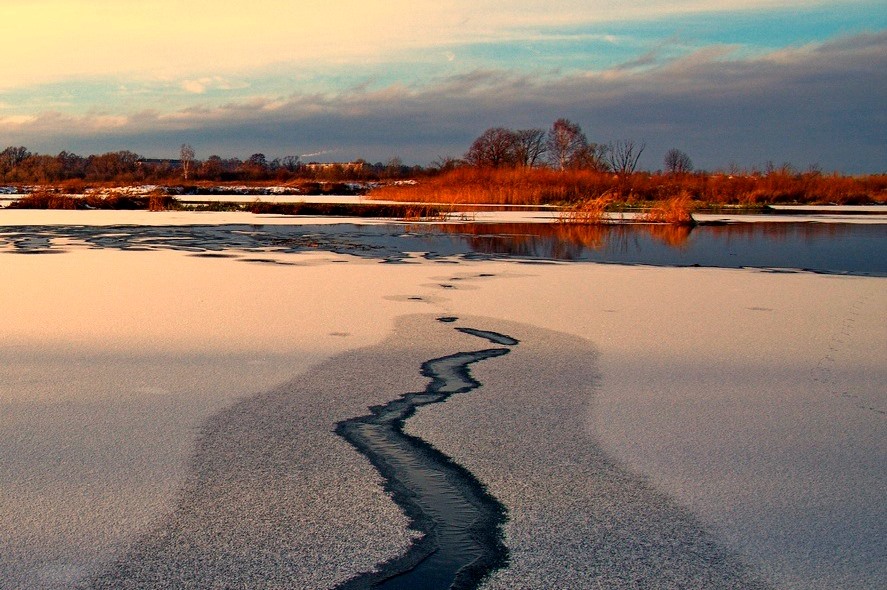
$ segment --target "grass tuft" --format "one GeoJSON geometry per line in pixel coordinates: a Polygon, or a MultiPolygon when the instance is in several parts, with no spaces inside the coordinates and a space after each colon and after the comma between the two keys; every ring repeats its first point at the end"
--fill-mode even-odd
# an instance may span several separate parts
{"type": "Polygon", "coordinates": [[[613,195],[606,193],[598,197],[591,198],[578,202],[565,208],[559,212],[557,220],[561,223],[572,224],[582,224],[587,225],[608,223],[607,209],[614,201],[613,195]]]}
{"type": "Polygon", "coordinates": [[[692,226],[696,223],[692,215],[693,207],[693,203],[688,192],[657,203],[639,218],[643,221],[653,223],[660,223],[684,226],[692,226]]]}

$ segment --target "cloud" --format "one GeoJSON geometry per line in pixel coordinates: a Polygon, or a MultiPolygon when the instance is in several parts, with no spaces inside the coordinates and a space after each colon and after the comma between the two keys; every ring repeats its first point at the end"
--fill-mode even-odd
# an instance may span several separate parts
{"type": "Polygon", "coordinates": [[[13,116],[0,117],[0,126],[17,127],[35,123],[38,118],[32,115],[11,115],[13,116]]]}
{"type": "Polygon", "coordinates": [[[223,91],[244,89],[249,87],[249,83],[233,81],[219,76],[209,76],[196,79],[183,80],[180,84],[180,87],[187,92],[194,94],[204,94],[208,91],[213,90],[219,90],[223,91]]]}
{"type": "Polygon", "coordinates": [[[0,5],[0,22],[15,23],[0,36],[0,54],[15,57],[0,61],[0,88],[11,88],[95,76],[179,77],[189,79],[188,90],[195,91],[199,86],[193,75],[241,73],[278,63],[351,64],[409,59],[409,54],[425,47],[449,50],[462,44],[524,38],[531,40],[553,28],[568,27],[574,29],[596,23],[653,19],[671,15],[757,10],[781,7],[801,8],[825,4],[819,1],[731,0],[653,0],[642,3],[616,3],[609,0],[515,0],[505,4],[492,0],[454,0],[447,2],[392,0],[380,4],[361,0],[264,0],[259,8],[241,0],[152,0],[4,0],[0,5]]]}
{"type": "Polygon", "coordinates": [[[674,146],[688,152],[699,167],[714,168],[734,162],[747,166],[770,160],[855,172],[883,171],[887,157],[887,120],[881,99],[887,94],[887,31],[773,52],[752,58],[742,57],[730,46],[716,45],[673,59],[660,58],[644,68],[529,76],[508,71],[485,69],[439,78],[424,84],[361,85],[341,92],[296,93],[202,104],[167,113],[150,110],[123,117],[96,113],[75,117],[49,113],[19,125],[10,135],[14,143],[35,137],[57,149],[80,150],[115,145],[143,153],[171,156],[182,142],[192,143],[204,157],[212,153],[243,156],[257,152],[282,155],[314,151],[318,145],[338,145],[337,159],[363,158],[384,161],[395,154],[410,162],[428,163],[441,155],[460,155],[487,126],[546,127],[559,116],[579,122],[591,140],[604,143],[625,137],[648,142],[642,165],[654,169],[660,166],[663,152],[674,146]]]}
{"type": "Polygon", "coordinates": [[[181,83],[181,87],[187,92],[194,94],[202,94],[206,92],[206,84],[198,80],[186,80],[181,83]]]}

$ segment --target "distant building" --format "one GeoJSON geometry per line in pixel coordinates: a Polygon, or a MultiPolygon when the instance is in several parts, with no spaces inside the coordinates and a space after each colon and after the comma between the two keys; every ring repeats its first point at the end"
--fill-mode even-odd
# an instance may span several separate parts
{"type": "Polygon", "coordinates": [[[175,159],[142,158],[137,161],[138,166],[148,165],[151,166],[156,166],[167,165],[175,169],[182,168],[183,164],[181,160],[175,159]]]}
{"type": "Polygon", "coordinates": [[[326,171],[338,168],[345,172],[351,173],[355,173],[363,171],[367,164],[365,161],[357,161],[355,162],[340,162],[322,163],[312,162],[303,165],[308,170],[316,172],[326,171]]]}

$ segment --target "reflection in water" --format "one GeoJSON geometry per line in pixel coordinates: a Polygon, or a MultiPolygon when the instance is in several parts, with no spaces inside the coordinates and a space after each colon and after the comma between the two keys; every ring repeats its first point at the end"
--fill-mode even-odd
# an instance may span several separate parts
{"type": "Polygon", "coordinates": [[[426,229],[451,234],[474,236],[468,239],[476,251],[494,254],[499,253],[537,255],[541,244],[549,243],[557,245],[558,250],[552,252],[551,258],[562,259],[581,259],[583,250],[599,250],[609,247],[621,248],[630,242],[634,236],[645,234],[669,246],[680,248],[686,244],[692,230],[690,226],[642,224],[582,224],[560,223],[543,224],[533,223],[496,223],[478,224],[456,224],[434,226],[413,226],[410,230],[419,231],[426,229]]]}
{"type": "Polygon", "coordinates": [[[646,226],[652,237],[659,240],[669,246],[676,248],[682,248],[686,245],[691,232],[693,228],[687,225],[670,225],[652,225],[646,226]]]}
{"type": "Polygon", "coordinates": [[[514,256],[560,260],[578,260],[619,263],[687,266],[785,268],[831,273],[887,276],[887,257],[883,256],[887,242],[887,225],[865,224],[771,222],[700,225],[693,228],[685,226],[642,224],[579,225],[575,224],[454,224],[422,228],[432,235],[439,232],[460,236],[469,244],[473,252],[497,256],[514,256]]]}
{"type": "Polygon", "coordinates": [[[73,226],[0,227],[0,252],[31,253],[61,252],[76,247],[129,250],[179,250],[201,255],[226,255],[256,262],[256,254],[323,251],[397,262],[406,260],[419,251],[428,259],[457,256],[471,259],[495,257],[684,266],[788,268],[824,272],[887,276],[887,225],[826,223],[779,223],[739,223],[690,227],[641,224],[581,225],[556,223],[478,224],[394,224],[380,226],[338,225],[247,225],[146,227],[142,226],[93,227],[73,226]]]}

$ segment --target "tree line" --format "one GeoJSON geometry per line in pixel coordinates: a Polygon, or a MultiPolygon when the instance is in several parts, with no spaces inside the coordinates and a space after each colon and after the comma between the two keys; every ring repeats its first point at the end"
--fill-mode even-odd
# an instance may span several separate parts
{"type": "MultiPolygon", "coordinates": [[[[297,155],[271,159],[259,152],[244,160],[213,155],[200,161],[190,144],[182,144],[178,159],[149,159],[127,150],[84,156],[65,151],[52,155],[33,153],[23,146],[10,146],[0,152],[0,183],[67,185],[74,192],[79,183],[146,183],[169,184],[185,182],[261,182],[377,180],[428,177],[447,173],[459,168],[502,170],[512,169],[519,170],[584,171],[613,174],[625,180],[639,172],[638,165],[647,144],[630,139],[600,143],[590,142],[579,125],[565,118],[559,118],[548,128],[511,129],[503,127],[489,127],[472,142],[461,158],[443,157],[426,167],[405,165],[398,157],[372,164],[362,159],[347,163],[304,163],[297,155]]],[[[690,155],[673,147],[663,156],[662,169],[668,176],[707,175],[706,171],[695,171],[690,155]]],[[[768,162],[763,169],[742,170],[734,165],[722,172],[729,176],[801,176],[789,163],[778,167],[768,162]]],[[[819,178],[821,170],[812,165],[805,175],[819,178]]]]}
{"type": "Polygon", "coordinates": [[[33,153],[23,146],[10,146],[0,152],[0,182],[11,183],[53,184],[102,183],[134,183],[138,182],[169,183],[187,181],[240,182],[285,182],[296,179],[330,181],[353,180],[373,180],[389,178],[404,178],[424,172],[422,167],[405,165],[397,158],[373,164],[362,160],[346,164],[323,164],[303,163],[297,155],[271,159],[259,152],[244,160],[213,155],[203,160],[197,159],[194,149],[189,144],[183,144],[178,159],[149,159],[127,150],[109,152],[97,155],[82,156],[65,151],[52,155],[33,153]]]}
{"type": "MultiPolygon", "coordinates": [[[[376,180],[414,177],[445,172],[460,166],[488,168],[532,167],[550,167],[557,170],[584,169],[628,175],[635,172],[646,145],[632,140],[624,140],[601,144],[589,142],[580,125],[561,117],[547,130],[536,128],[515,130],[502,127],[489,128],[476,138],[462,158],[442,158],[428,167],[404,165],[399,158],[373,164],[361,159],[347,164],[325,164],[303,163],[298,155],[272,159],[259,152],[244,160],[213,155],[203,160],[198,159],[192,145],[182,144],[179,159],[148,159],[126,149],[83,157],[65,150],[54,156],[34,153],[22,146],[9,146],[0,153],[0,182],[49,184],[157,182],[166,183],[183,181],[246,182],[274,181],[283,182],[299,179],[336,181],[347,180],[376,180]]],[[[668,172],[687,173],[693,169],[689,155],[673,148],[667,153],[663,164],[668,172]]]]}

